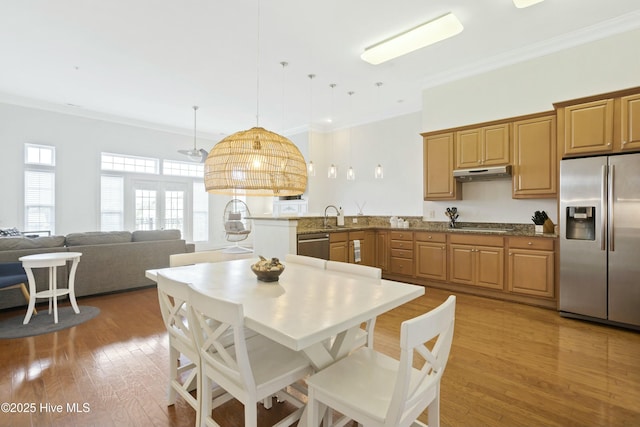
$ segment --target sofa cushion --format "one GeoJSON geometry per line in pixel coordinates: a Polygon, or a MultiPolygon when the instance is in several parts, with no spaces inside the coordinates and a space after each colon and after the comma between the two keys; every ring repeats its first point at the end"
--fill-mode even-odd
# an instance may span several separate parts
{"type": "Polygon", "coordinates": [[[33,249],[42,248],[46,248],[63,247],[65,242],[65,236],[43,236],[41,237],[30,238],[20,237],[8,237],[0,239],[0,251],[11,250],[33,249]]]}
{"type": "Polygon", "coordinates": [[[114,231],[110,232],[95,232],[73,233],[66,235],[66,246],[70,247],[71,246],[94,245],[120,243],[128,243],[132,241],[132,236],[130,232],[126,231],[114,231]]]}
{"type": "Polygon", "coordinates": [[[172,230],[137,230],[132,233],[132,241],[137,242],[151,241],[162,240],[181,240],[181,235],[180,230],[170,229],[172,230]]]}

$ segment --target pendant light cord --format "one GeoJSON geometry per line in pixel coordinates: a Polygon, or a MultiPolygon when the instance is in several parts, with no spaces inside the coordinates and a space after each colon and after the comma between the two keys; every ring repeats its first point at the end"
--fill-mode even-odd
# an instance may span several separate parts
{"type": "Polygon", "coordinates": [[[256,127],[259,127],[259,121],[260,99],[260,77],[259,79],[260,73],[260,21],[261,13],[260,0],[258,0],[257,26],[257,43],[256,66],[256,71],[257,69],[256,78],[256,127]]]}
{"type": "Polygon", "coordinates": [[[197,111],[199,107],[197,106],[193,106],[194,114],[194,152],[196,151],[197,147],[196,140],[197,142],[196,128],[197,130],[197,111]]]}

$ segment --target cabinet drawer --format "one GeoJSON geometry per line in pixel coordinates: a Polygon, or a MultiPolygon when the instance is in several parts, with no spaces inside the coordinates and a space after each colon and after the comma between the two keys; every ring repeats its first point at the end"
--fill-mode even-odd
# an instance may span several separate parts
{"type": "Polygon", "coordinates": [[[348,233],[346,232],[332,232],[330,233],[329,234],[329,238],[331,243],[338,242],[346,242],[348,239],[348,233]]]}
{"type": "Polygon", "coordinates": [[[390,233],[392,241],[395,240],[413,241],[413,234],[412,232],[400,231],[393,231],[390,233]]]}
{"type": "Polygon", "coordinates": [[[404,249],[392,249],[391,252],[391,256],[394,257],[399,258],[412,259],[413,257],[413,250],[409,249],[410,250],[404,249]]]}
{"type": "Polygon", "coordinates": [[[508,243],[510,248],[541,250],[554,251],[554,240],[549,238],[542,238],[520,237],[510,237],[508,243]]]}
{"type": "Polygon", "coordinates": [[[365,238],[365,232],[363,231],[352,231],[350,232],[349,233],[349,240],[364,240],[365,238]]]}
{"type": "Polygon", "coordinates": [[[412,241],[398,240],[391,240],[391,248],[394,249],[404,249],[411,250],[413,247],[413,243],[412,241]]]}
{"type": "Polygon", "coordinates": [[[442,243],[446,243],[446,234],[444,233],[436,233],[420,232],[416,232],[415,238],[417,240],[415,241],[433,242],[442,243]]]}
{"type": "Polygon", "coordinates": [[[413,261],[412,259],[392,257],[391,260],[391,272],[399,274],[409,275],[413,275],[413,261]]]}
{"type": "Polygon", "coordinates": [[[484,246],[504,246],[504,239],[503,237],[487,235],[471,234],[456,234],[452,233],[449,237],[449,242],[453,244],[481,245],[484,246]]]}

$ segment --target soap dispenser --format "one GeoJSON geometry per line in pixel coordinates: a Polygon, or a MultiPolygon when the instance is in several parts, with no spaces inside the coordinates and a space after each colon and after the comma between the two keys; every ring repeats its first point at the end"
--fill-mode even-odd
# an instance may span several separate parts
{"type": "Polygon", "coordinates": [[[337,218],[337,225],[340,226],[344,226],[344,212],[342,207],[339,207],[339,210],[337,218]]]}

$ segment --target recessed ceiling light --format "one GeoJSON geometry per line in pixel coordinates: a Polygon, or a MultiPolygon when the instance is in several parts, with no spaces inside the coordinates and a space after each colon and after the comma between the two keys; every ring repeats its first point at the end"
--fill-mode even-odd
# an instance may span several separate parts
{"type": "Polygon", "coordinates": [[[371,64],[376,65],[414,51],[453,36],[461,32],[464,27],[453,13],[448,13],[444,15],[425,23],[378,43],[366,48],[360,58],[371,64]]]}
{"type": "Polygon", "coordinates": [[[513,0],[514,4],[517,8],[525,8],[533,5],[543,1],[544,0],[513,0]]]}

